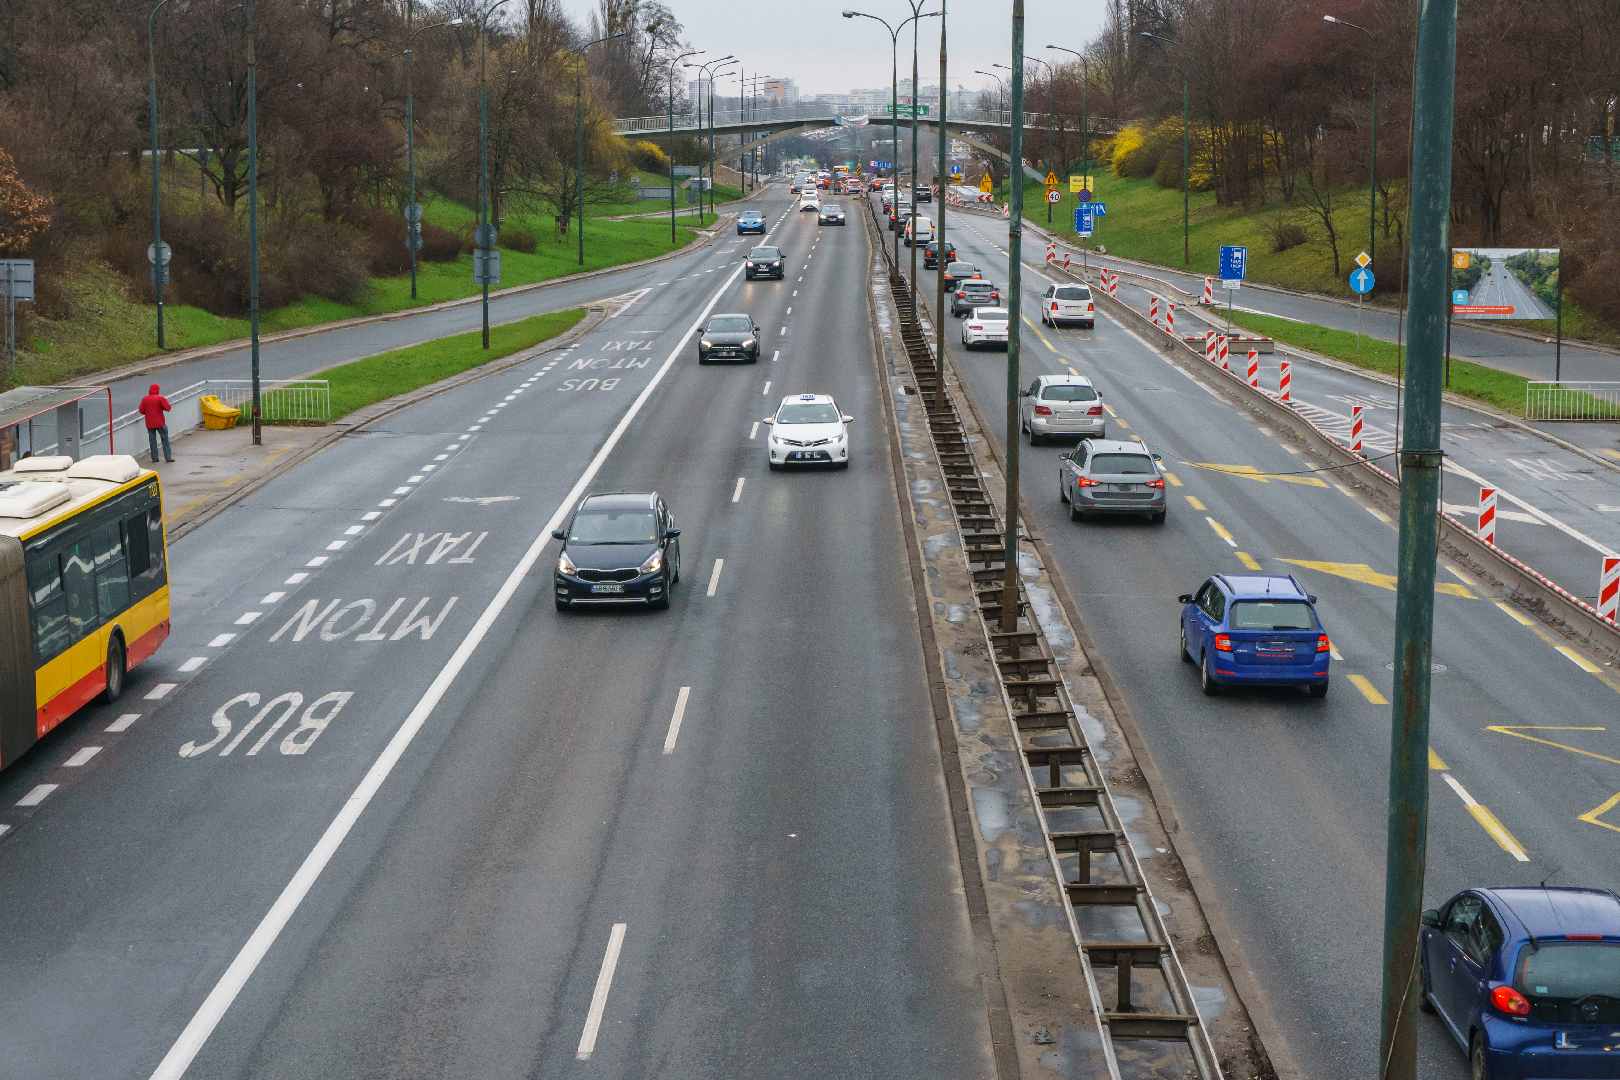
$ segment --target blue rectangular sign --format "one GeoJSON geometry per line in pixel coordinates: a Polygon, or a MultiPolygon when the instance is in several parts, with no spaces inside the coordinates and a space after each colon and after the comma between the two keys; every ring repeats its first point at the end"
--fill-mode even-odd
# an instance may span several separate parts
{"type": "Polygon", "coordinates": [[[1219,275],[1222,280],[1246,280],[1246,268],[1247,246],[1222,245],[1220,249],[1219,268],[1219,275]]]}
{"type": "Polygon", "coordinates": [[[1084,206],[1076,208],[1074,212],[1074,228],[1076,233],[1090,235],[1095,229],[1095,215],[1084,206]]]}

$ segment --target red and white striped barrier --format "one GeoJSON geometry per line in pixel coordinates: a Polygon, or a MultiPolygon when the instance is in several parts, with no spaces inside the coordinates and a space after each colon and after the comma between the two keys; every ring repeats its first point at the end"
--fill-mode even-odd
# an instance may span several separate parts
{"type": "Polygon", "coordinates": [[[1481,538],[1494,546],[1495,542],[1496,520],[1496,509],[1497,491],[1493,488],[1481,488],[1479,499],[1479,523],[1477,531],[1481,538]]]}
{"type": "Polygon", "coordinates": [[[1150,320],[1155,327],[1159,328],[1159,297],[1155,295],[1150,295],[1150,320]]]}
{"type": "Polygon", "coordinates": [[[1174,335],[1175,311],[1175,303],[1172,298],[1168,303],[1166,325],[1165,329],[1170,334],[1174,335]]]}
{"type": "Polygon", "coordinates": [[[1352,450],[1359,455],[1363,452],[1363,408],[1359,406],[1352,406],[1351,432],[1352,450]]]}
{"type": "Polygon", "coordinates": [[[1612,622],[1620,621],[1620,558],[1603,557],[1600,577],[1599,602],[1597,606],[1599,616],[1612,622]]]}
{"type": "Polygon", "coordinates": [[[1258,351],[1251,348],[1248,353],[1247,359],[1248,363],[1247,370],[1248,383],[1251,388],[1259,389],[1259,366],[1258,351]]]}
{"type": "Polygon", "coordinates": [[[1203,305],[1213,306],[1213,278],[1207,276],[1204,280],[1202,302],[1203,305]]]}
{"type": "Polygon", "coordinates": [[[1218,352],[1220,365],[1223,371],[1229,371],[1228,344],[1228,337],[1223,335],[1218,338],[1218,352]]]}
{"type": "Polygon", "coordinates": [[[1118,289],[1119,281],[1117,272],[1110,272],[1109,276],[1108,289],[1110,297],[1116,299],[1118,298],[1118,289]]]}
{"type": "Polygon", "coordinates": [[[1217,354],[1216,333],[1212,330],[1207,330],[1204,337],[1205,353],[1206,362],[1215,363],[1217,359],[1217,354]]]}
{"type": "Polygon", "coordinates": [[[1285,403],[1291,403],[1291,363],[1283,359],[1280,363],[1279,392],[1280,400],[1285,403]]]}
{"type": "Polygon", "coordinates": [[[977,198],[980,203],[994,203],[994,198],[991,193],[981,192],[977,198]]]}
{"type": "Polygon", "coordinates": [[[1063,255],[1063,269],[1067,272],[1070,268],[1070,253],[1066,252],[1063,255]]]}
{"type": "Polygon", "coordinates": [[[1001,209],[1001,214],[1004,219],[1010,219],[1010,204],[1008,205],[1004,205],[1001,209]]]}
{"type": "Polygon", "coordinates": [[[1054,243],[1048,243],[1046,250],[1046,262],[1050,263],[1054,261],[1056,257],[1056,248],[1054,243]]]}

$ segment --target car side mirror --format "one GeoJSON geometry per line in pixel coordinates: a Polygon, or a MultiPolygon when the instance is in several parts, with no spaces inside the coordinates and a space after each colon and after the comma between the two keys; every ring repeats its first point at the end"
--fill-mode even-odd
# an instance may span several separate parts
{"type": "Polygon", "coordinates": [[[762,423],[769,425],[774,425],[774,417],[766,417],[762,419],[762,423]]]}
{"type": "Polygon", "coordinates": [[[841,415],[841,419],[842,423],[847,424],[853,423],[855,419],[852,415],[841,415]]]}
{"type": "Polygon", "coordinates": [[[1063,461],[1073,461],[1073,452],[1063,452],[1059,454],[1059,459],[1063,461]]]}
{"type": "Polygon", "coordinates": [[[551,534],[554,539],[565,540],[566,538],[566,532],[562,529],[554,529],[551,534]]]}
{"type": "Polygon", "coordinates": [[[1313,604],[1317,603],[1317,598],[1315,595],[1307,594],[1307,598],[1309,602],[1313,604]]]}
{"type": "Polygon", "coordinates": [[[1025,391],[1019,391],[1019,397],[1024,398],[1030,397],[1029,392],[1025,391]]]}
{"type": "Polygon", "coordinates": [[[1178,597],[1178,602],[1185,604],[1193,602],[1193,598],[1192,594],[1180,594],[1178,597]]]}
{"type": "Polygon", "coordinates": [[[1162,456],[1156,453],[1152,455],[1153,460],[1157,463],[1162,463],[1162,456]]]}
{"type": "Polygon", "coordinates": [[[665,538],[675,538],[681,536],[681,530],[678,528],[669,528],[665,530],[665,538]]]}
{"type": "Polygon", "coordinates": [[[1441,924],[1440,913],[1437,909],[1427,909],[1421,912],[1421,924],[1428,927],[1439,928],[1441,924]]]}

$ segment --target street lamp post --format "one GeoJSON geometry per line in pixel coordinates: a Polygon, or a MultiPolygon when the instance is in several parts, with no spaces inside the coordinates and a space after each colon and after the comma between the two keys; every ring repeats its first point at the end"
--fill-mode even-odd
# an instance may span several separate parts
{"type": "Polygon", "coordinates": [[[1088,105],[1089,67],[1083,54],[1074,50],[1047,44],[1046,49],[1069,53],[1079,59],[1082,65],[1082,103],[1083,107],[1082,130],[1082,161],[1081,172],[1083,176],[1089,176],[1089,110],[1088,105]]]}
{"type": "MultiPolygon", "coordinates": [[[[1048,69],[1049,98],[1049,106],[1047,116],[1048,155],[1047,160],[1049,172],[1055,173],[1052,121],[1055,108],[1055,92],[1051,65],[1040,59],[1026,56],[1023,60],[1037,62],[1048,69]]],[[[1053,218],[1052,204],[1049,199],[1047,203],[1048,219],[1048,225],[1052,224],[1053,218]]],[[[1006,65],[993,65],[1003,67],[1006,65]]]]}
{"type": "Polygon", "coordinates": [[[260,308],[258,230],[258,177],[256,87],[256,55],[254,25],[254,0],[245,0],[248,53],[247,58],[247,87],[249,142],[249,216],[250,328],[252,445],[262,445],[259,322],[260,308]]]}
{"type": "Polygon", "coordinates": [[[668,102],[670,182],[669,189],[671,208],[670,216],[671,230],[671,244],[674,244],[676,237],[676,206],[675,193],[676,189],[675,162],[675,133],[673,90],[673,81],[678,65],[689,56],[703,54],[707,50],[692,50],[672,59],[669,67],[668,102]]]}
{"type": "MultiPolygon", "coordinates": [[[[711,198],[714,173],[714,120],[713,97],[713,75],[721,69],[717,68],[715,73],[711,73],[707,70],[710,65],[726,65],[730,62],[736,62],[733,54],[697,65],[683,63],[682,68],[696,68],[700,73],[698,85],[698,127],[701,134],[704,113],[703,98],[706,91],[709,99],[708,113],[710,122],[709,143],[711,198]]],[[[701,194],[699,206],[701,221],[702,209],[701,194]]]]}
{"type": "Polygon", "coordinates": [[[161,0],[149,14],[148,35],[150,147],[152,161],[153,237],[153,277],[156,293],[157,329],[157,345],[160,350],[165,347],[164,334],[163,289],[166,267],[162,257],[164,248],[161,239],[158,137],[158,122],[157,87],[155,71],[155,53],[153,41],[155,18],[159,10],[170,0],[161,0]]]}
{"type": "MultiPolygon", "coordinates": [[[[407,101],[407,142],[409,197],[409,207],[415,207],[417,203],[414,170],[414,123],[412,77],[412,58],[414,54],[414,39],[421,34],[432,29],[460,25],[465,21],[461,17],[446,22],[429,25],[410,33],[404,55],[406,63],[407,101]]],[[[411,296],[414,301],[418,295],[418,246],[411,246],[408,226],[408,245],[410,249],[411,277],[411,296]]],[[[408,33],[410,17],[408,13],[407,24],[408,33]]],[[[420,220],[419,216],[416,223],[419,227],[420,220]]]]}
{"type": "MultiPolygon", "coordinates": [[[[999,108],[1004,111],[1008,105],[1007,94],[1005,84],[1001,78],[993,73],[975,69],[975,74],[981,74],[996,80],[998,86],[999,100],[999,108]]],[[[993,181],[993,161],[990,167],[993,181]]]]}
{"type": "MultiPolygon", "coordinates": [[[[1023,180],[1022,176],[1023,130],[1023,63],[1011,71],[1011,114],[1010,121],[1009,222],[1008,341],[1006,379],[1006,460],[1004,501],[1003,580],[1000,627],[1003,633],[1016,632],[1018,623],[1019,419],[1019,397],[1021,338],[1020,312],[1021,302],[1023,180]]],[[[1012,0],[1011,57],[1022,57],[1024,45],[1024,0],[1012,0]]]]}
{"type": "MultiPolygon", "coordinates": [[[[480,63],[479,97],[480,113],[480,229],[477,245],[487,250],[495,247],[491,234],[487,162],[487,88],[486,67],[487,33],[489,20],[494,11],[510,0],[497,0],[482,12],[479,21],[480,63]]],[[[482,347],[487,350],[489,346],[489,260],[486,255],[482,277],[482,347]]]]}
{"type": "Polygon", "coordinates": [[[581,74],[585,64],[585,54],[591,46],[606,41],[625,36],[625,32],[618,32],[589,42],[577,50],[578,60],[576,67],[575,89],[576,109],[576,173],[577,187],[576,210],[578,217],[578,265],[584,266],[584,239],[583,235],[584,207],[582,117],[581,90],[581,74]]]}
{"type": "Polygon", "coordinates": [[[1189,219],[1189,100],[1190,68],[1186,50],[1178,41],[1142,31],[1141,37],[1182,48],[1184,75],[1183,130],[1183,171],[1184,221],[1184,268],[1190,266],[1189,219]]]}
{"type": "Polygon", "coordinates": [[[1324,15],[1324,21],[1358,30],[1367,35],[1372,44],[1372,84],[1371,99],[1372,105],[1370,157],[1369,232],[1369,257],[1375,257],[1376,204],[1377,200],[1376,165],[1378,118],[1377,73],[1377,38],[1370,30],[1330,15],[1324,15]]]}
{"type": "Polygon", "coordinates": [[[935,409],[944,407],[943,362],[945,351],[945,279],[947,266],[946,207],[949,141],[947,131],[948,112],[947,35],[946,0],[940,0],[941,31],[940,37],[939,76],[940,95],[939,114],[936,120],[938,162],[937,166],[938,190],[936,210],[937,225],[936,240],[936,301],[933,320],[936,332],[936,357],[939,361],[939,375],[935,384],[935,409]]]}

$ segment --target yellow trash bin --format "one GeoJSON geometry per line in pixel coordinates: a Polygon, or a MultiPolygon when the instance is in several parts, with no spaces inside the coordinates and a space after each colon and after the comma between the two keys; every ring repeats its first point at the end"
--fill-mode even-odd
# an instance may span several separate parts
{"type": "Polygon", "coordinates": [[[231,428],[235,426],[241,414],[241,409],[224,406],[216,395],[205,395],[199,400],[205,428],[215,430],[231,428]]]}

